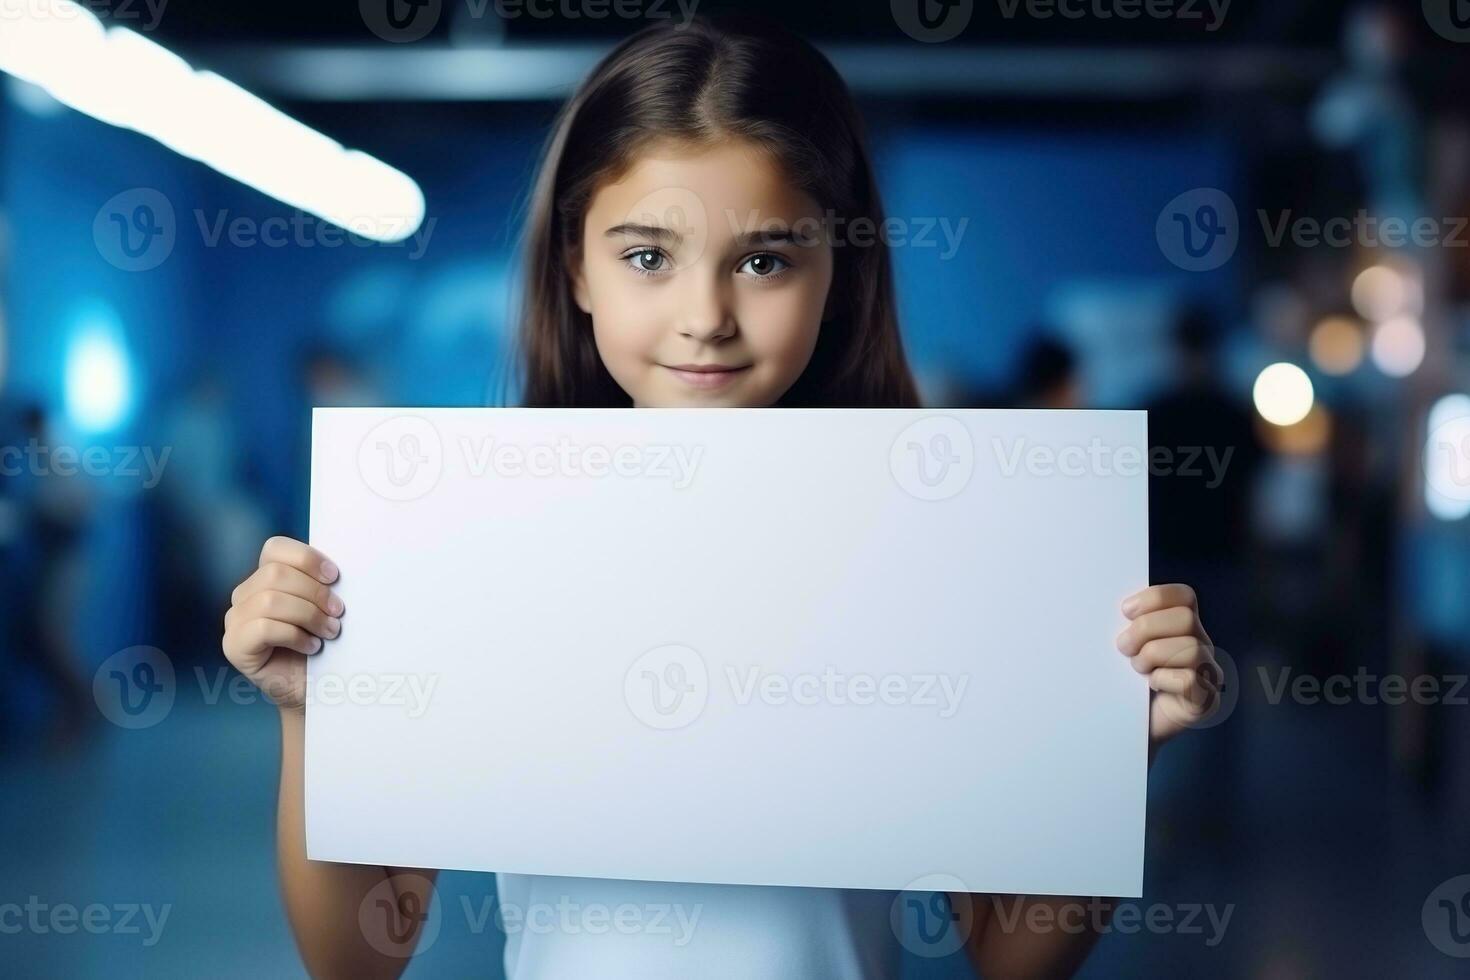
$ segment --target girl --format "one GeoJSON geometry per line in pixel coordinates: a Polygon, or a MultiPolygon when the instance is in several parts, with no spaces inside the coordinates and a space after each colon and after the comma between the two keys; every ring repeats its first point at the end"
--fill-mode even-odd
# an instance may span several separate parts
{"type": "MultiPolygon", "coordinates": [[[[699,19],[684,29],[655,27],[628,39],[604,59],[561,112],[546,149],[528,220],[521,350],[528,406],[918,407],[896,320],[889,256],[882,238],[858,240],[856,220],[881,229],[884,218],[854,103],[836,71],[813,47],[775,28],[699,19]]],[[[898,974],[898,938],[890,924],[891,893],[499,875],[501,908],[522,918],[523,928],[507,929],[506,970],[512,978],[868,978],[898,974]],[[663,928],[614,928],[614,910],[662,910],[663,928]],[[607,911],[603,929],[584,928],[568,909],[607,911]]],[[[433,894],[434,871],[308,862],[304,852],[302,776],[305,659],[341,630],[342,603],[329,587],[339,573],[329,558],[299,541],[278,537],[265,542],[258,569],[234,591],[222,644],[229,661],[278,701],[283,740],[277,850],[286,908],[307,966],[315,976],[397,976],[433,894]],[[393,950],[360,924],[359,910],[386,895],[400,912],[393,950]]],[[[1212,652],[1188,586],[1149,587],[1123,603],[1131,624],[1117,642],[1152,688],[1151,733],[1154,746],[1213,710],[1212,652]]],[[[954,896],[960,930],[975,966],[989,976],[1065,975],[1076,969],[1097,937],[1097,917],[1066,914],[1088,900],[1020,899],[1058,907],[1034,918],[1023,908],[954,896]],[[1029,932],[1025,922],[1088,923],[1088,927],[1029,932]]]]}

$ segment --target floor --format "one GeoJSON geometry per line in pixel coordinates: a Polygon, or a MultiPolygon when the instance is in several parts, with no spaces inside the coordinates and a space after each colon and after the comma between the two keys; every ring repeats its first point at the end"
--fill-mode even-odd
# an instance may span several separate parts
{"type": "MultiPolygon", "coordinates": [[[[1166,749],[1151,778],[1147,889],[1137,917],[1155,916],[1155,929],[1106,935],[1082,976],[1328,977],[1402,975],[1428,978],[1463,976],[1466,963],[1440,952],[1429,940],[1420,915],[1435,885],[1470,870],[1467,773],[1450,771],[1435,794],[1426,795],[1396,773],[1386,750],[1390,707],[1272,704],[1248,678],[1232,717],[1217,729],[1193,733],[1166,749]]],[[[0,758],[0,903],[99,906],[89,913],[118,927],[100,933],[21,927],[0,911],[0,959],[9,975],[45,977],[125,976],[302,977],[276,892],[272,842],[276,739],[274,709],[263,703],[206,702],[196,685],[179,684],[180,697],[163,723],[133,732],[102,723],[69,753],[0,758]]],[[[476,933],[457,916],[446,916],[439,938],[406,975],[500,977],[502,938],[493,928],[476,933]]],[[[476,908],[495,894],[492,876],[447,872],[439,889],[447,908],[460,908],[462,896],[476,908]]],[[[968,977],[958,957],[934,960],[909,957],[907,977],[968,977]]],[[[1470,712],[1460,707],[1441,714],[1447,744],[1466,746],[1470,712]]]]}

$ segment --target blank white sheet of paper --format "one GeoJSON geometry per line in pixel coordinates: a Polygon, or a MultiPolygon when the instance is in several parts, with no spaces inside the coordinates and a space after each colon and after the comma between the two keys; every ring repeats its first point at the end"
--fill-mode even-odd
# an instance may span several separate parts
{"type": "Polygon", "coordinates": [[[740,884],[896,889],[937,874],[978,892],[1136,897],[1142,893],[1149,692],[1145,680],[1116,649],[1123,598],[1148,585],[1146,413],[1115,411],[702,409],[382,409],[315,409],[313,417],[310,542],[339,564],[343,632],[309,660],[305,771],[308,856],[315,860],[548,875],[740,884]]]}

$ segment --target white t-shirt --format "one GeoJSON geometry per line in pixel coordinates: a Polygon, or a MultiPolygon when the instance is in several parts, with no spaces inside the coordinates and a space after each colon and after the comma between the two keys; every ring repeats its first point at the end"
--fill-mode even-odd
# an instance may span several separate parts
{"type": "Polygon", "coordinates": [[[900,945],[889,923],[894,892],[679,883],[497,874],[497,891],[506,935],[505,966],[509,980],[559,980],[594,977],[615,980],[869,980],[899,975],[900,945]]]}

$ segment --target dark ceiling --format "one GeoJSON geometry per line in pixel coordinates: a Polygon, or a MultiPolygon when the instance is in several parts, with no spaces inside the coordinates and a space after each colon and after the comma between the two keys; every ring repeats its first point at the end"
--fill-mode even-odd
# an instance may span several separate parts
{"type": "MultiPolygon", "coordinates": [[[[1264,44],[1320,48],[1337,47],[1346,11],[1352,4],[1337,0],[967,0],[974,5],[969,24],[958,40],[969,43],[1096,44],[1126,46],[1173,44],[1264,44]],[[1177,13],[1169,17],[1140,16],[1131,20],[1098,16],[1037,16],[1061,3],[1069,11],[1116,10],[1131,2],[1143,9],[1158,3],[1177,13]],[[1228,4],[1217,30],[1208,31],[1212,4],[1228,4]]],[[[111,8],[121,23],[127,10],[140,11],[149,3],[167,3],[155,34],[176,45],[252,42],[363,44],[382,43],[366,28],[358,0],[89,0],[88,5],[100,14],[111,8]]],[[[589,0],[441,0],[445,13],[428,39],[449,40],[453,33],[496,32],[510,40],[549,41],[618,37],[629,32],[628,19],[568,17],[559,12],[570,6],[587,11],[589,0]],[[519,17],[501,17],[496,10],[520,10],[519,17]],[[553,15],[531,16],[529,9],[553,15]]],[[[772,17],[813,39],[909,43],[897,26],[889,3],[916,3],[922,0],[697,0],[699,14],[733,11],[772,17]]],[[[646,11],[664,10],[679,17],[679,0],[616,0],[646,11]]],[[[1406,0],[1399,5],[1423,27],[1418,0],[1406,0]]],[[[360,0],[381,5],[405,0],[360,0]]]]}

